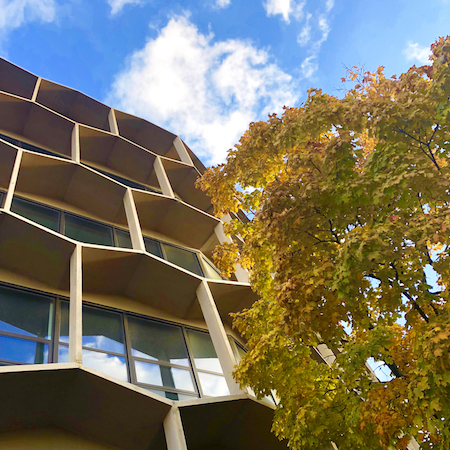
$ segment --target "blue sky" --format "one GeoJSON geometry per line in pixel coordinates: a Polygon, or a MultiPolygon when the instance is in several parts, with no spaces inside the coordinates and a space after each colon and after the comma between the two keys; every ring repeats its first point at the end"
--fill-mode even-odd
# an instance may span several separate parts
{"type": "Polygon", "coordinates": [[[116,108],[145,118],[181,136],[206,165],[224,161],[227,149],[236,143],[251,121],[264,120],[269,112],[282,112],[283,105],[295,106],[304,101],[308,87],[321,88],[332,94],[340,95],[340,78],[345,75],[345,67],[361,65],[370,71],[383,64],[388,75],[405,71],[413,64],[427,63],[429,45],[439,36],[450,34],[450,0],[375,0],[204,0],[192,1],[128,0],[0,0],[0,54],[14,63],[40,76],[81,91],[116,108]]]}

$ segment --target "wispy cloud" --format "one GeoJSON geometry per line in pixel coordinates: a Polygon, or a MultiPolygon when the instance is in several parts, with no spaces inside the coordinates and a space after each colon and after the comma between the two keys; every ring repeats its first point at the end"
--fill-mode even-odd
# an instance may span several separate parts
{"type": "Polygon", "coordinates": [[[404,55],[408,61],[414,61],[424,65],[429,63],[430,48],[426,46],[422,46],[417,43],[412,43],[414,42],[409,41],[406,47],[403,51],[404,55]]]}
{"type": "Polygon", "coordinates": [[[54,0],[0,0],[0,42],[13,30],[33,21],[47,22],[51,22],[55,20],[56,12],[56,8],[54,0]]]}
{"type": "Polygon", "coordinates": [[[303,10],[306,0],[266,0],[264,4],[263,4],[266,11],[267,16],[272,16],[281,15],[282,19],[287,23],[289,23],[292,16],[298,20],[301,18],[303,10]]]}
{"type": "Polygon", "coordinates": [[[267,51],[256,48],[251,42],[235,39],[215,42],[213,34],[203,35],[186,16],[176,16],[171,19],[156,38],[148,41],[144,48],[131,55],[124,70],[116,76],[107,102],[126,111],[143,117],[180,135],[195,148],[196,153],[209,165],[224,161],[227,150],[236,143],[251,121],[265,119],[268,113],[281,112],[283,105],[293,105],[297,102],[299,90],[291,76],[279,68],[267,51]]]}
{"type": "Polygon", "coordinates": [[[311,28],[310,21],[312,16],[309,12],[306,17],[306,22],[303,26],[301,32],[298,34],[297,41],[302,47],[307,45],[311,39],[311,28]]]}
{"type": "Polygon", "coordinates": [[[318,68],[318,60],[322,44],[326,41],[331,30],[329,22],[329,13],[333,5],[333,0],[327,0],[325,7],[325,12],[320,12],[315,15],[308,13],[306,17],[306,22],[299,34],[297,40],[300,46],[307,46],[307,56],[303,61],[301,65],[301,70],[302,78],[307,79],[313,77],[318,68]]]}
{"type": "Polygon", "coordinates": [[[142,0],[107,0],[108,3],[111,8],[111,15],[115,15],[122,11],[123,8],[127,5],[139,5],[143,4],[142,0]]]}
{"type": "Polygon", "coordinates": [[[224,9],[231,5],[231,0],[215,0],[215,7],[220,9],[224,9]]]}

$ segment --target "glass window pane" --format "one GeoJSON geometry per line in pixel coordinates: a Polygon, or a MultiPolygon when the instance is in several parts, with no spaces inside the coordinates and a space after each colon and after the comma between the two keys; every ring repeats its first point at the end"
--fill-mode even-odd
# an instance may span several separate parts
{"type": "Polygon", "coordinates": [[[132,317],[128,317],[128,321],[132,352],[132,356],[187,366],[189,365],[187,351],[182,333],[181,328],[159,323],[132,317]]]}
{"type": "Polygon", "coordinates": [[[210,335],[206,333],[191,330],[187,330],[190,348],[192,351],[197,369],[202,369],[221,373],[223,372],[215,351],[210,335]]]}
{"type": "Polygon", "coordinates": [[[0,207],[4,206],[3,205],[3,202],[5,197],[5,193],[4,192],[0,192],[0,207]]]}
{"type": "Polygon", "coordinates": [[[21,199],[14,197],[11,207],[11,211],[12,211],[39,224],[55,231],[59,231],[59,218],[60,214],[59,211],[47,207],[43,205],[37,204],[21,199]]]}
{"type": "Polygon", "coordinates": [[[73,239],[82,242],[93,244],[109,246],[113,246],[112,227],[80,217],[67,214],[65,214],[65,229],[64,234],[73,239]]]}
{"type": "Polygon", "coordinates": [[[216,375],[200,372],[198,372],[203,393],[208,396],[222,396],[230,394],[228,388],[225,378],[222,376],[216,375]]]}
{"type": "Polygon", "coordinates": [[[117,242],[118,247],[125,248],[132,248],[132,246],[131,237],[129,232],[124,230],[117,229],[115,230],[116,234],[117,242]]]}
{"type": "Polygon", "coordinates": [[[60,345],[58,351],[58,362],[60,363],[69,362],[69,350],[68,346],[66,346],[60,345]]]}
{"type": "Polygon", "coordinates": [[[52,310],[53,304],[51,299],[28,292],[0,287],[0,330],[3,331],[21,334],[28,336],[50,338],[52,333],[52,310]]]}
{"type": "Polygon", "coordinates": [[[192,252],[181,248],[166,244],[162,244],[167,260],[189,271],[198,275],[203,276],[198,259],[196,254],[192,252]]]}
{"type": "Polygon", "coordinates": [[[124,353],[122,317],[115,313],[85,306],[83,306],[82,323],[83,331],[82,346],[119,353],[124,353]]]}
{"type": "Polygon", "coordinates": [[[161,366],[155,364],[139,361],[135,361],[136,375],[138,382],[160,386],[163,386],[190,391],[194,391],[194,387],[190,371],[171,367],[161,366]]]}
{"type": "Polygon", "coordinates": [[[172,400],[191,400],[199,397],[196,395],[190,395],[172,392],[165,391],[161,391],[156,389],[144,388],[147,390],[157,395],[159,395],[172,400]]]}
{"type": "Polygon", "coordinates": [[[7,336],[0,335],[0,359],[31,364],[43,364],[48,363],[49,345],[44,343],[7,336]]]}
{"type": "Polygon", "coordinates": [[[63,342],[68,343],[69,341],[69,303],[64,301],[60,301],[60,311],[61,315],[60,324],[60,334],[59,338],[60,342],[63,342]]]}
{"type": "Polygon", "coordinates": [[[145,247],[147,252],[152,254],[161,258],[163,258],[162,252],[161,251],[161,247],[159,242],[153,239],[146,237],[144,237],[144,241],[145,247]]]}
{"type": "Polygon", "coordinates": [[[222,278],[220,274],[216,268],[205,258],[202,258],[204,263],[203,265],[203,269],[207,278],[216,279],[217,279],[221,280],[222,278]]]}
{"type": "Polygon", "coordinates": [[[84,365],[102,372],[123,381],[128,381],[128,376],[126,362],[125,358],[114,355],[82,349],[82,360],[84,365]]]}

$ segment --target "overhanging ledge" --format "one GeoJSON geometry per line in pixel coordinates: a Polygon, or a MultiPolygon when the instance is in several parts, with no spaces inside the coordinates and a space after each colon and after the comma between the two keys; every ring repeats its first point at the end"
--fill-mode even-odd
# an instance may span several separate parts
{"type": "Polygon", "coordinates": [[[174,402],[155,395],[129,383],[124,383],[78,364],[64,363],[61,364],[29,365],[0,367],[0,431],[15,430],[26,428],[52,426],[61,427],[101,442],[126,449],[145,449],[166,450],[163,428],[163,421],[174,402]]]}
{"type": "Polygon", "coordinates": [[[178,402],[187,444],[189,450],[204,450],[208,449],[223,450],[287,450],[286,441],[279,441],[271,431],[273,416],[273,408],[247,395],[243,395],[178,402]]]}

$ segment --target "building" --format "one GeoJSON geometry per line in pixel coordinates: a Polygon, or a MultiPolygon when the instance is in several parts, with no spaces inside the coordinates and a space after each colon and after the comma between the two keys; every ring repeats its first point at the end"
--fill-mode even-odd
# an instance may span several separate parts
{"type": "Polygon", "coordinates": [[[243,270],[237,271],[233,280],[223,280],[209,258],[215,245],[226,239],[221,221],[213,216],[211,204],[205,194],[194,187],[195,181],[204,168],[198,158],[177,136],[142,119],[115,110],[79,92],[42,79],[6,61],[0,59],[0,367],[0,448],[177,449],[279,449],[287,447],[270,433],[274,405],[269,398],[259,402],[248,389],[240,389],[230,375],[246,345],[232,327],[229,313],[250,306],[255,299],[243,270]]]}

